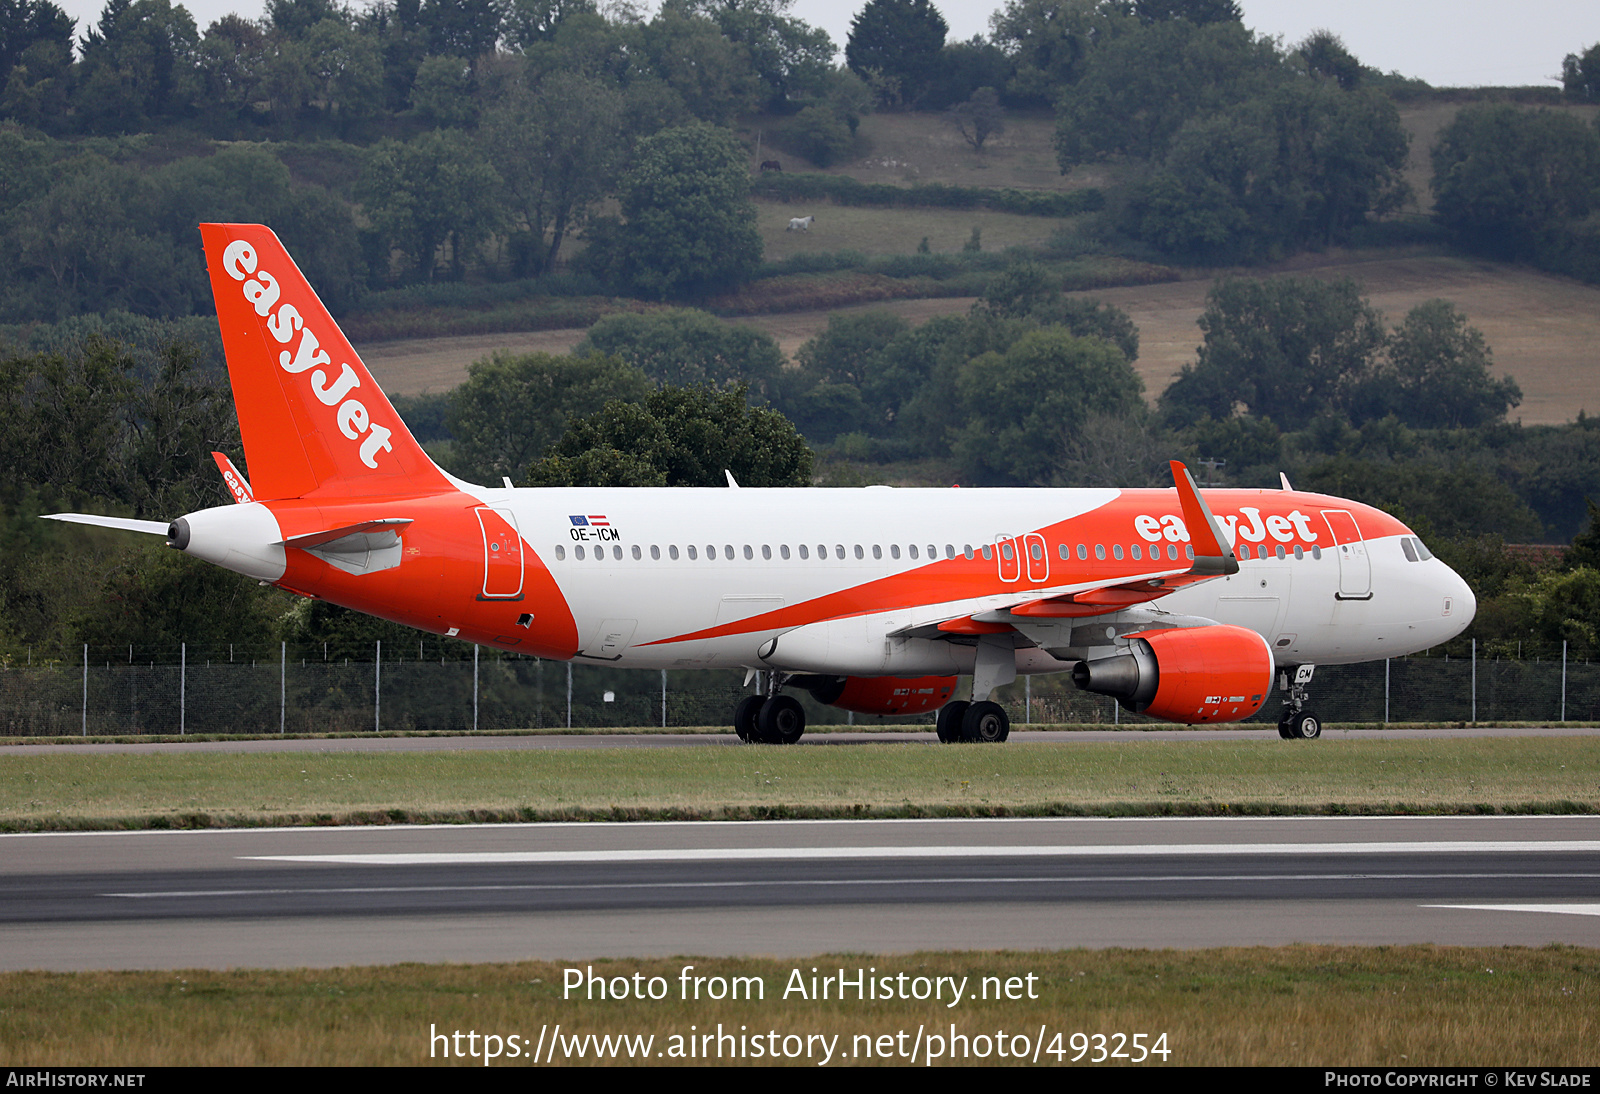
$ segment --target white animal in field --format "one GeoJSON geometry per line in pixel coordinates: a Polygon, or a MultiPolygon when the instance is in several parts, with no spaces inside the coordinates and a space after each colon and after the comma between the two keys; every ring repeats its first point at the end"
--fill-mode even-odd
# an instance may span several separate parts
{"type": "Polygon", "coordinates": [[[815,219],[815,215],[810,215],[800,218],[791,218],[785,231],[809,231],[815,219]]]}

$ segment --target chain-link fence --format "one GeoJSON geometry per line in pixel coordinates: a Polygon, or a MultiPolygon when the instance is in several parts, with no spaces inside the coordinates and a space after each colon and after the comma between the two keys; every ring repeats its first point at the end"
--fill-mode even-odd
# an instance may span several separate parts
{"type": "MultiPolygon", "coordinates": [[[[449,658],[390,652],[378,644],[366,660],[297,657],[284,645],[276,658],[231,659],[231,651],[178,649],[177,657],[99,656],[85,648],[77,659],[36,659],[31,650],[0,651],[0,736],[162,734],[253,734],[416,730],[458,732],[536,728],[689,727],[728,725],[739,697],[747,693],[742,670],[660,672],[552,661],[468,647],[449,658]]],[[[1326,722],[1427,722],[1600,720],[1600,664],[1568,659],[1557,649],[1518,659],[1424,655],[1355,665],[1318,667],[1310,688],[1310,707],[1326,722]]],[[[1120,709],[1112,699],[1077,691],[1066,674],[1024,678],[997,693],[1015,724],[1149,723],[1120,709]]],[[[818,704],[797,690],[811,724],[880,724],[885,721],[818,704]]],[[[1276,692],[1252,722],[1276,722],[1283,708],[1276,692]]],[[[932,715],[892,719],[896,723],[931,724],[932,715]]]]}

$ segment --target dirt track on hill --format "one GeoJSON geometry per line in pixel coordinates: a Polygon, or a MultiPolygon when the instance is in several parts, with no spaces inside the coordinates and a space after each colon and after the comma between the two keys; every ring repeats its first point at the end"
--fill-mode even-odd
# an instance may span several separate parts
{"type": "MultiPolygon", "coordinates": [[[[1282,273],[1323,278],[1354,278],[1392,326],[1413,306],[1431,298],[1452,300],[1484,334],[1494,354],[1495,373],[1513,375],[1524,391],[1524,402],[1511,416],[1533,425],[1573,420],[1580,408],[1600,413],[1600,288],[1526,268],[1437,254],[1403,256],[1333,253],[1302,257],[1269,270],[1241,271],[1246,277],[1282,273]]],[[[368,344],[358,348],[384,388],[402,394],[447,390],[466,378],[468,365],[497,349],[565,353],[584,336],[582,328],[368,344]]],[[[1140,329],[1141,356],[1136,365],[1153,399],[1194,356],[1201,339],[1197,323],[1213,278],[1100,290],[1084,294],[1128,310],[1140,329]]],[[[972,297],[894,301],[845,309],[747,317],[733,320],[771,333],[788,356],[825,327],[829,315],[882,307],[918,324],[937,315],[966,312],[972,297]]]]}

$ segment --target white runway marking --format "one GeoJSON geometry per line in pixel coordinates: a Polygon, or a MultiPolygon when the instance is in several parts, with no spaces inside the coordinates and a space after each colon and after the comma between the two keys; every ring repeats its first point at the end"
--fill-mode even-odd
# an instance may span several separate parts
{"type": "Polygon", "coordinates": [[[1479,904],[1469,905],[1445,904],[1420,906],[1430,908],[1446,908],[1468,910],[1479,910],[1551,913],[1596,916],[1600,916],[1600,904],[1479,904]]]}
{"type": "Polygon", "coordinates": [[[1053,846],[909,846],[682,848],[546,851],[378,853],[238,856],[244,860],[353,865],[467,865],[717,861],[891,859],[1181,856],[1354,854],[1600,852],[1600,840],[1557,840],[1549,841],[1477,841],[1115,845],[1053,846]]]}

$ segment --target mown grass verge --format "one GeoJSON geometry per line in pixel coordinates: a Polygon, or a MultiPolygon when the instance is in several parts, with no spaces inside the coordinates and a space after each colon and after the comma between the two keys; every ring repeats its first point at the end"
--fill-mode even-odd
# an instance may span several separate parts
{"type": "MultiPolygon", "coordinates": [[[[1551,1066],[1592,1067],[1600,1062],[1600,950],[1567,948],[1289,946],[1182,951],[1129,950],[825,955],[798,960],[683,958],[573,963],[604,977],[660,977],[670,991],[662,1001],[563,998],[566,965],[548,962],[306,970],[0,974],[0,1053],[11,1066],[414,1065],[452,1063],[481,1066],[484,1034],[499,1036],[500,1065],[523,1066],[543,1031],[547,1050],[558,1022],[564,1037],[585,1039],[586,1060],[553,1053],[563,1063],[627,1062],[597,1059],[588,1035],[652,1037],[647,1048],[635,1042],[636,1063],[666,1064],[690,1032],[724,1031],[781,1046],[789,1036],[834,1038],[832,1064],[923,1064],[933,1033],[944,1036],[946,1056],[933,1063],[1014,1064],[1025,1037],[1028,1063],[1042,1028],[1038,1063],[1073,1062],[1073,1034],[1164,1034],[1171,1065],[1551,1066]],[[977,993],[985,978],[1032,980],[1033,999],[940,1001],[783,998],[796,969],[809,985],[812,967],[824,973],[967,978],[968,993],[977,993]],[[681,1001],[679,977],[685,964],[698,976],[760,978],[761,999],[681,1001]],[[456,1032],[478,1056],[444,1061],[429,1032],[456,1032]],[[967,1057],[948,1058],[951,1028],[966,1037],[967,1057]],[[994,1050],[1001,1029],[1009,1039],[1005,1059],[994,1050]],[[898,1054],[920,1043],[924,1052],[914,1061],[898,1054]]],[[[817,1065],[824,1045],[813,1041],[813,1056],[786,1062],[817,1065]]],[[[722,1063],[768,1063],[766,1056],[722,1063]]]]}
{"type": "Polygon", "coordinates": [[[33,749],[0,756],[0,831],[348,824],[1012,816],[1587,813],[1600,811],[1600,750],[1590,738],[1324,741],[1306,747],[1266,741],[1099,743],[953,747],[868,744],[846,748],[730,748],[359,752],[213,752],[89,754],[33,749]]]}

